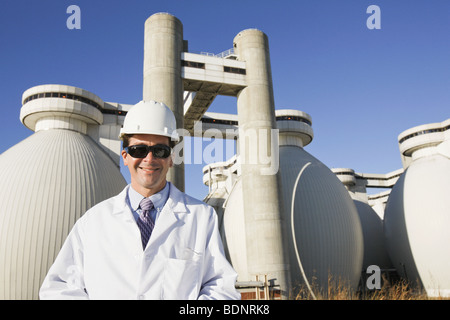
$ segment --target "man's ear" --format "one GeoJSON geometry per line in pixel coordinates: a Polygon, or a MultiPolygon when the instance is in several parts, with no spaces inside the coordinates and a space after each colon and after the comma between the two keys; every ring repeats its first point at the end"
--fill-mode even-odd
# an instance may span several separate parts
{"type": "Polygon", "coordinates": [[[128,166],[127,155],[129,154],[124,150],[122,150],[121,155],[125,166],[128,166]]]}

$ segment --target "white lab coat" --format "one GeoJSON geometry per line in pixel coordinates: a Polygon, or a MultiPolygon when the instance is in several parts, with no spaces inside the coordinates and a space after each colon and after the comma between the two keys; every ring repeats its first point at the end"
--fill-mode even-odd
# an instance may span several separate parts
{"type": "Polygon", "coordinates": [[[169,197],[161,212],[146,248],[142,248],[140,232],[132,213],[126,201],[129,185],[118,195],[102,202],[89,210],[79,219],[68,236],[60,252],[45,278],[40,291],[40,299],[239,299],[240,295],[234,287],[237,275],[225,257],[217,225],[217,216],[213,208],[202,202],[188,196],[171,185],[169,197]]]}

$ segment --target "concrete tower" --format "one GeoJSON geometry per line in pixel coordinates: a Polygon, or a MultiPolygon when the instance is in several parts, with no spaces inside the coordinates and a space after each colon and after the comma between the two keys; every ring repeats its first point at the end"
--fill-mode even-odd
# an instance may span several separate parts
{"type": "MultiPolygon", "coordinates": [[[[270,61],[267,35],[258,30],[244,30],[234,38],[234,59],[224,55],[206,56],[185,52],[182,25],[178,19],[168,14],[157,13],[151,16],[145,23],[144,76],[143,98],[164,102],[173,110],[177,119],[178,128],[191,132],[193,124],[200,119],[217,95],[237,96],[239,129],[241,138],[240,151],[242,162],[242,175],[245,203],[244,214],[246,223],[249,271],[254,274],[269,274],[282,289],[283,295],[289,291],[289,264],[286,253],[286,246],[283,237],[284,231],[280,195],[279,176],[277,169],[277,137],[271,136],[276,126],[270,61]],[[192,98],[191,102],[182,100],[185,89],[192,98]],[[269,153],[272,161],[266,162],[269,153]]],[[[169,179],[182,189],[184,185],[184,168],[181,164],[169,173],[169,179]]]]}
{"type": "MultiPolygon", "coordinates": [[[[177,123],[177,128],[181,129],[184,128],[183,100],[183,84],[181,76],[181,53],[183,50],[183,27],[181,22],[175,17],[169,14],[163,13],[158,13],[149,17],[145,23],[144,54],[143,81],[143,100],[154,100],[165,104],[174,112],[177,123]]],[[[180,190],[184,191],[184,161],[169,170],[167,178],[177,186],[180,190]]]]}
{"type": "Polygon", "coordinates": [[[275,277],[284,296],[288,295],[290,281],[289,266],[285,236],[285,226],[282,217],[282,207],[278,168],[273,166],[278,160],[278,137],[273,138],[272,133],[276,126],[274,101],[268,39],[264,33],[255,29],[249,29],[241,32],[234,39],[234,48],[238,60],[246,62],[246,87],[240,91],[237,98],[239,129],[239,150],[240,154],[242,187],[245,223],[247,254],[247,266],[250,274],[270,274],[275,277]],[[268,163],[264,160],[269,152],[272,160],[268,163]]]}

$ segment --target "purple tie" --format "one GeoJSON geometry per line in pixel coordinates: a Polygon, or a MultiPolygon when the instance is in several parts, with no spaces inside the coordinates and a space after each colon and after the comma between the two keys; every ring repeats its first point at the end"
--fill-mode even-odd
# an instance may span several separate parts
{"type": "Polygon", "coordinates": [[[142,209],[140,215],[139,219],[137,219],[137,223],[141,232],[141,237],[143,249],[145,249],[145,248],[150,237],[153,229],[154,227],[154,222],[150,216],[150,212],[151,210],[154,206],[152,202],[149,198],[144,198],[140,203],[140,208],[142,209]]]}

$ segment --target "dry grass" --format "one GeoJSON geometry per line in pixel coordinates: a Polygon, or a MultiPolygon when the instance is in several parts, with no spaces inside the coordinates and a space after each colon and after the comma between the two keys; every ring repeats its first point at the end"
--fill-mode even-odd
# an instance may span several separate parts
{"type": "Polygon", "coordinates": [[[386,282],[379,290],[372,290],[363,292],[362,291],[360,295],[362,300],[428,300],[429,298],[423,290],[411,285],[405,280],[400,280],[392,284],[386,282]]]}
{"type": "Polygon", "coordinates": [[[426,295],[425,291],[416,286],[411,284],[404,280],[397,280],[392,283],[383,278],[381,289],[368,290],[367,288],[355,290],[350,288],[340,281],[333,281],[329,279],[328,284],[328,288],[320,290],[314,285],[312,287],[312,293],[306,286],[302,286],[295,291],[296,293],[292,296],[297,300],[380,300],[448,300],[448,298],[431,298],[426,295]]]}

